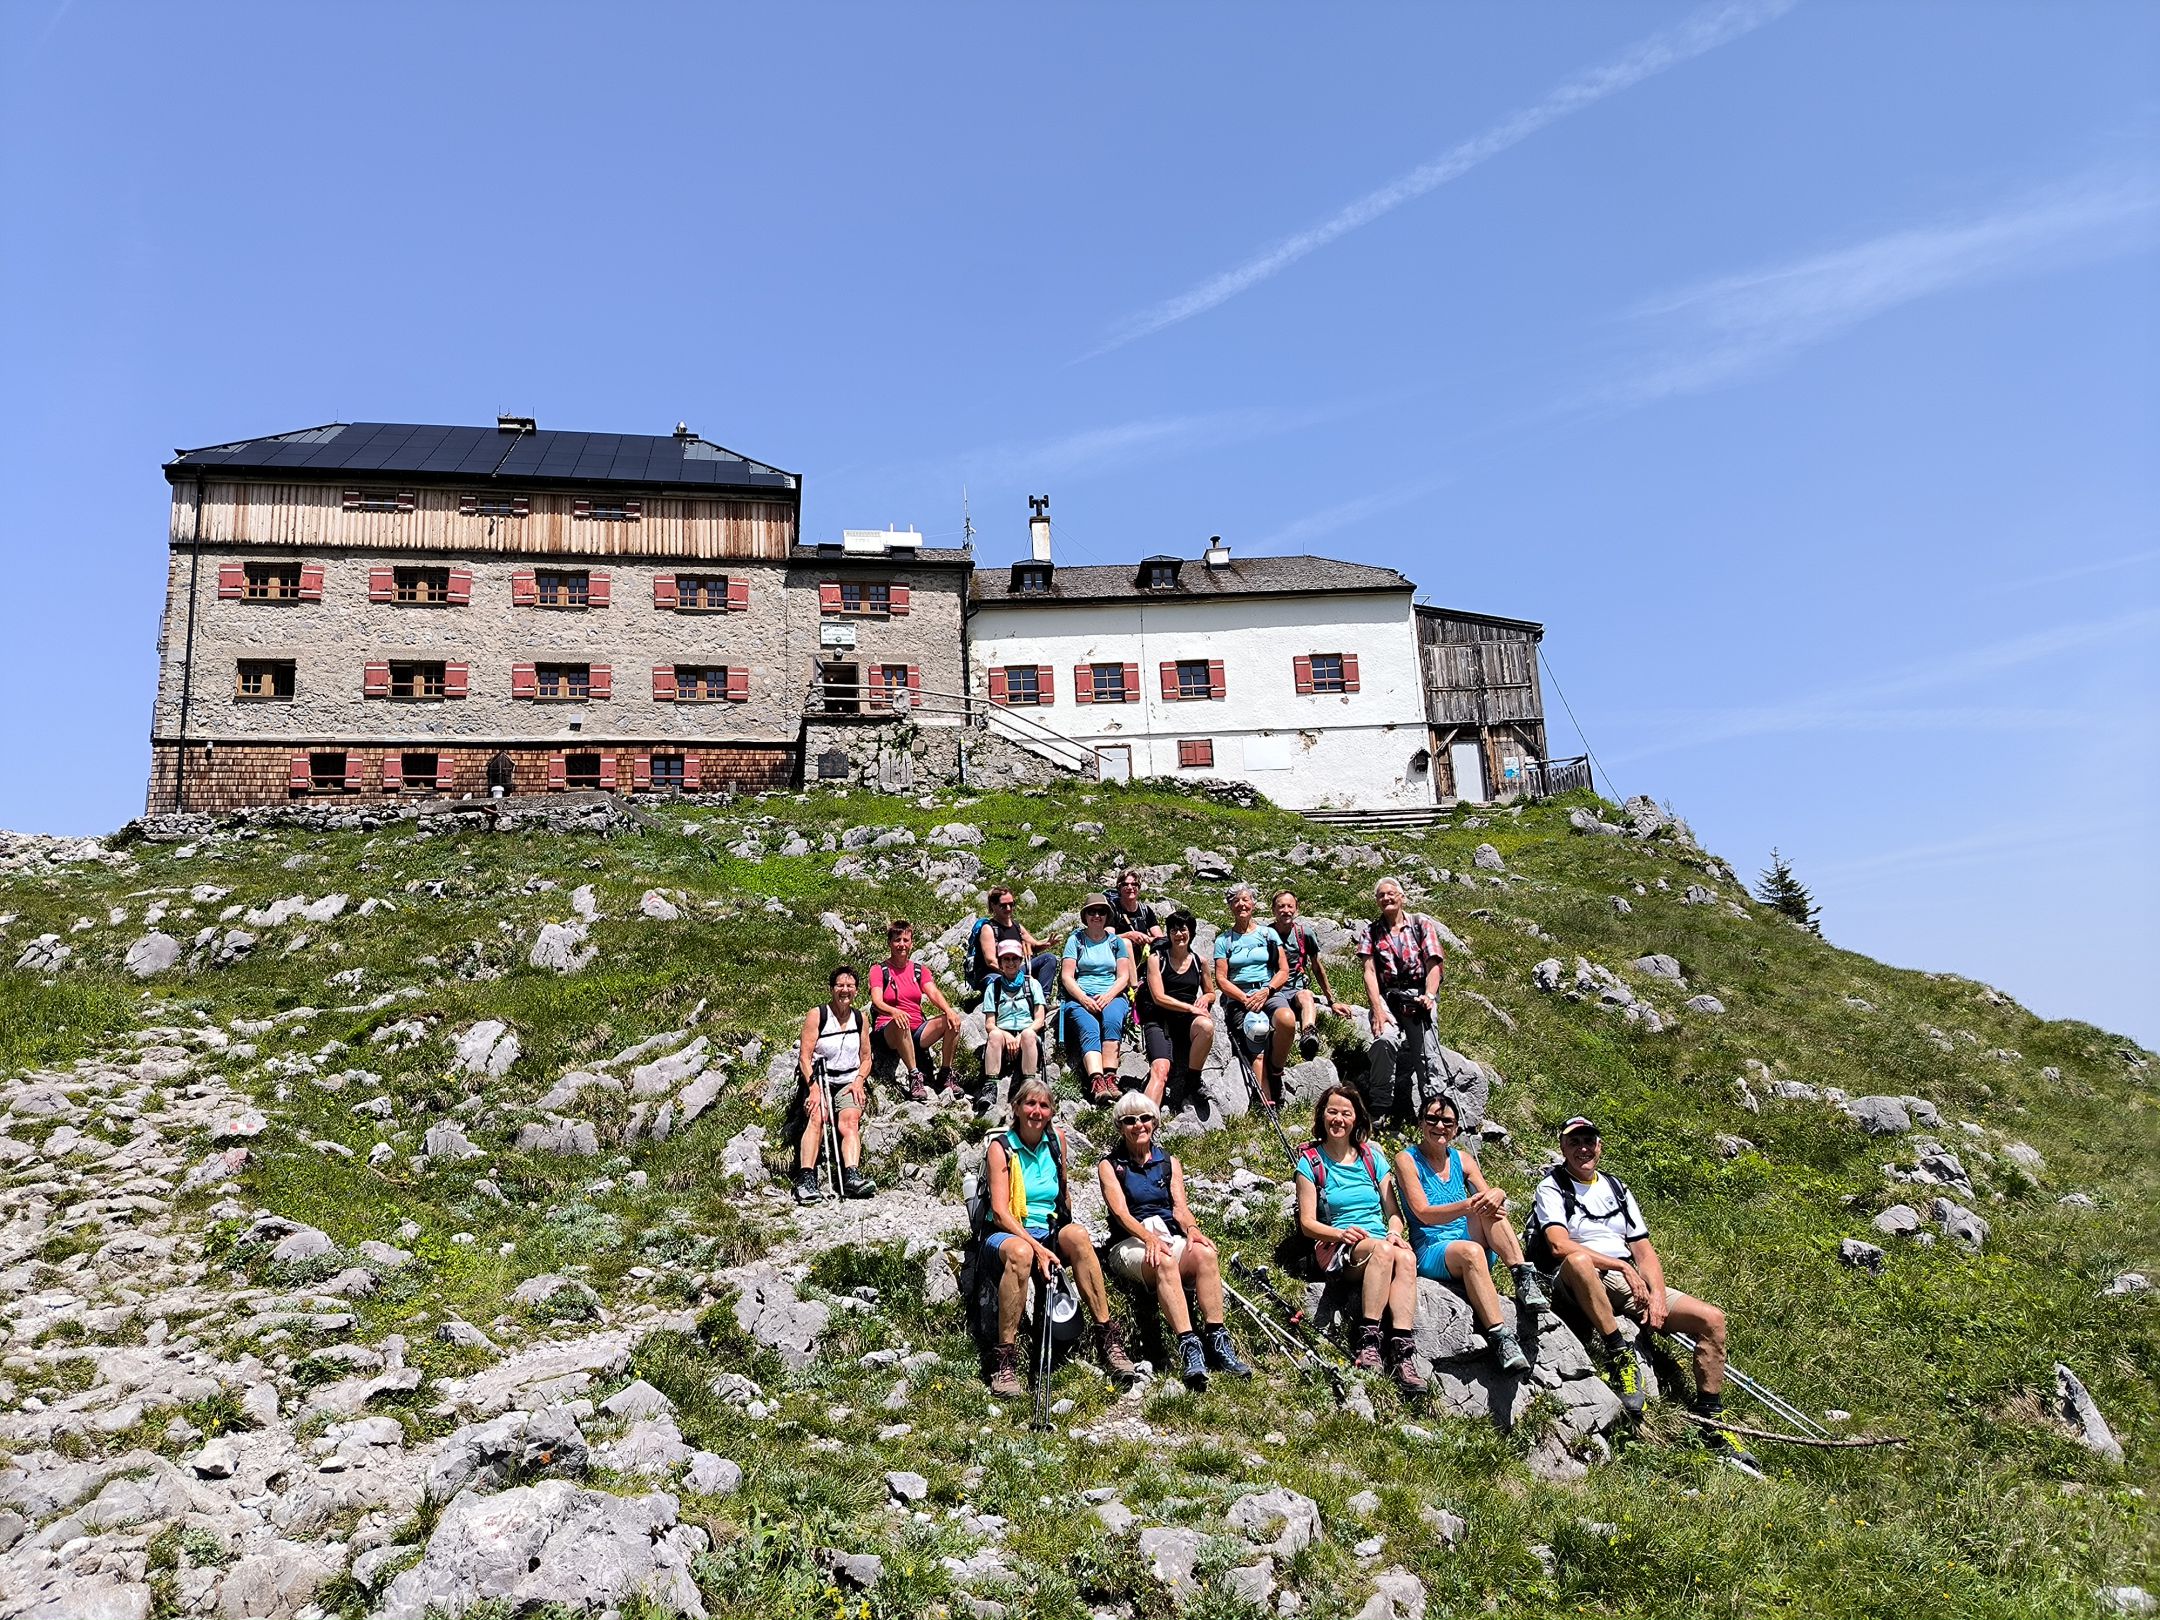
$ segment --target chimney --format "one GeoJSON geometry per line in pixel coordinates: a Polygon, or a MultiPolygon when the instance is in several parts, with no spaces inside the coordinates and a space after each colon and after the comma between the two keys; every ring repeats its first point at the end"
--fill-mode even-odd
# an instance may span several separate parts
{"type": "Polygon", "coordinates": [[[1228,566],[1231,559],[1230,549],[1218,534],[1210,537],[1208,546],[1203,555],[1203,561],[1209,569],[1220,569],[1228,566]]]}
{"type": "Polygon", "coordinates": [[[1045,495],[1028,497],[1031,513],[1029,524],[1032,561],[1048,563],[1052,560],[1051,539],[1051,523],[1048,513],[1049,497],[1045,495]]]}

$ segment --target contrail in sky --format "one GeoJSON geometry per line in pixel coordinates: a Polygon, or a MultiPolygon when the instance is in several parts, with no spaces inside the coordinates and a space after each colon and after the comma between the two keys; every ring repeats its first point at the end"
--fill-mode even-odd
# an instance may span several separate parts
{"type": "Polygon", "coordinates": [[[1217,307],[1335,240],[1460,176],[1560,119],[1765,25],[1793,7],[1798,0],[1735,0],[1699,12],[1673,30],[1646,38],[1615,59],[1562,83],[1539,101],[1351,203],[1318,224],[1285,238],[1253,257],[1164,302],[1126,318],[1086,358],[1092,358],[1217,307]]]}

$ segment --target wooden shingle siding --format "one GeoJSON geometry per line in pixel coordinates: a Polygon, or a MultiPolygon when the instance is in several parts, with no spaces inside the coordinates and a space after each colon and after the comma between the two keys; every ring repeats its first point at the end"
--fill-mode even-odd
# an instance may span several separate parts
{"type": "MultiPolygon", "coordinates": [[[[574,514],[576,496],[532,493],[529,516],[493,518],[461,512],[459,490],[418,489],[411,510],[348,510],[342,486],[206,480],[201,538],[203,543],[362,548],[386,551],[661,557],[665,558],[785,560],[798,530],[791,504],[735,498],[659,496],[644,499],[636,522],[579,521],[574,514]]],[[[194,540],[193,485],[183,485],[174,491],[171,539],[178,546],[194,540]]]]}

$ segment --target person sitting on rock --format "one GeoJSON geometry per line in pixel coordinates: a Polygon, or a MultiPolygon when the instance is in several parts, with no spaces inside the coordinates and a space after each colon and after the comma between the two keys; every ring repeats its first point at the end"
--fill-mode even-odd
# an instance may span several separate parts
{"type": "Polygon", "coordinates": [[[1513,1329],[1504,1324],[1489,1265],[1496,1258],[1509,1266],[1519,1310],[1535,1312],[1550,1305],[1534,1269],[1524,1259],[1517,1236],[1506,1219],[1506,1193],[1487,1184],[1474,1156],[1464,1154],[1455,1143],[1460,1130],[1460,1113],[1454,1098],[1440,1092],[1427,1100],[1420,1114],[1421,1138],[1417,1146],[1396,1155],[1397,1182],[1420,1275],[1444,1283],[1459,1284],[1502,1372],[1526,1372],[1530,1366],[1513,1329]]]}
{"type": "Polygon", "coordinates": [[[1213,953],[1217,991],[1223,1005],[1231,1039],[1248,1063],[1262,1106],[1272,1109],[1278,1100],[1274,1086],[1286,1066],[1296,1029],[1296,1016],[1287,986],[1287,966],[1282,945],[1272,929],[1256,920],[1257,896],[1251,884],[1235,885],[1226,896],[1232,925],[1216,934],[1213,953]]]}
{"type": "Polygon", "coordinates": [[[858,988],[856,970],[843,964],[829,975],[829,1002],[806,1012],[798,1044],[799,1089],[791,1115],[802,1122],[793,1195],[799,1203],[815,1203],[824,1195],[819,1165],[825,1134],[825,1087],[817,1083],[816,1070],[821,1067],[834,1099],[843,1193],[847,1198],[868,1198],[876,1187],[859,1169],[862,1148],[860,1129],[873,1053],[868,1037],[866,1014],[856,1003],[858,988]]]}
{"type": "Polygon", "coordinates": [[[1009,938],[999,941],[999,959],[1003,972],[985,983],[982,1010],[985,1018],[987,1039],[983,1052],[985,1084],[976,1104],[985,1113],[993,1105],[1006,1058],[1010,1054],[1016,1066],[1016,1081],[1035,1076],[1041,1064],[1041,1037],[1047,1020],[1044,989],[1025,969],[1025,946],[1020,939],[1009,938]]]}
{"type": "Polygon", "coordinates": [[[1417,1258],[1407,1240],[1393,1175],[1368,1138],[1368,1115],[1362,1098],[1354,1087],[1338,1084],[1322,1093],[1316,1104],[1313,1139],[1299,1154],[1295,1165],[1298,1233],[1314,1245],[1313,1267],[1323,1280],[1338,1273],[1359,1278],[1361,1299],[1354,1365],[1361,1370],[1378,1370],[1384,1362],[1407,1393],[1423,1393],[1427,1384],[1413,1362],[1417,1305],[1417,1258]],[[1382,1315],[1392,1326],[1383,1341],[1382,1315]]]}
{"type": "Polygon", "coordinates": [[[1014,891],[1002,885],[988,890],[985,897],[986,916],[977,923],[968,942],[965,964],[966,981],[972,991],[981,991],[988,981],[1005,971],[999,955],[1006,941],[1017,941],[1022,947],[1022,958],[1028,973],[1039,983],[1046,997],[1052,992],[1058,973],[1058,956],[1016,920],[1014,891]]]}
{"type": "Polygon", "coordinates": [[[1316,937],[1300,918],[1298,896],[1286,888],[1275,895],[1272,904],[1272,926],[1282,946],[1286,961],[1286,988],[1291,995],[1301,1057],[1310,1062],[1319,1055],[1317,1020],[1323,1008],[1338,1017],[1349,1017],[1351,1006],[1335,997],[1316,937]]]}
{"type": "Polygon", "coordinates": [[[1131,947],[1137,963],[1143,963],[1149,951],[1160,944],[1165,936],[1165,926],[1153,906],[1143,900],[1138,872],[1129,866],[1121,870],[1109,894],[1113,910],[1111,926],[1131,947]]]}
{"type": "MultiPolygon", "coordinates": [[[[1644,1400],[1636,1357],[1617,1329],[1622,1314],[1654,1333],[1671,1328],[1694,1337],[1695,1413],[1714,1422],[1721,1413],[1728,1321],[1722,1308],[1669,1287],[1637,1202],[1621,1180],[1600,1173],[1602,1142],[1598,1125],[1578,1115],[1565,1122],[1560,1133],[1562,1160],[1537,1183],[1531,1219],[1533,1257],[1543,1269],[1555,1270],[1559,1300],[1587,1322],[1606,1377],[1632,1419],[1641,1415],[1644,1400]]],[[[1731,1431],[1713,1426],[1701,1430],[1712,1453],[1752,1470],[1756,1463],[1731,1431]]]]}
{"type": "Polygon", "coordinates": [[[1212,1052],[1216,1028],[1213,1013],[1216,1001],[1209,964],[1193,947],[1198,921],[1190,911],[1179,908],[1165,918],[1165,940],[1146,957],[1144,982],[1147,994],[1142,1002],[1143,1035],[1149,1070],[1145,1093],[1159,1108],[1166,1107],[1174,1075],[1180,1064],[1186,1077],[1197,1077],[1212,1052]]]}
{"type": "Polygon", "coordinates": [[[1065,1132],[1052,1126],[1053,1094],[1044,1080],[1024,1079],[1015,1091],[1013,1125],[989,1137],[984,1171],[990,1228],[984,1240],[1003,1263],[998,1292],[998,1333],[990,1389],[1001,1398],[1022,1398],[1027,1392],[1018,1360],[1017,1337],[1031,1277],[1047,1277],[1068,1265],[1094,1324],[1094,1345],[1102,1366],[1115,1377],[1131,1378],[1139,1371],[1126,1352],[1118,1325],[1111,1317],[1106,1287],[1090,1232],[1071,1218],[1065,1175],[1071,1151],[1065,1132]]]}
{"type": "Polygon", "coordinates": [[[1115,908],[1107,895],[1090,894],[1081,907],[1081,927],[1067,937],[1061,971],[1068,1048],[1079,1053],[1091,1101],[1103,1102],[1118,1095],[1122,1029],[1132,1013],[1130,995],[1136,979],[1132,947],[1110,928],[1115,908]]]}
{"type": "Polygon", "coordinates": [[[1420,1101],[1421,1078],[1441,1072],[1434,1011],[1444,971],[1444,954],[1435,919],[1408,911],[1401,882],[1389,876],[1374,887],[1379,913],[1362,931],[1358,942],[1371,1020],[1370,1062],[1364,1084],[1366,1099],[1376,1119],[1408,1121],[1420,1101]]]}
{"type": "Polygon", "coordinates": [[[946,1091],[958,1091],[953,1065],[961,1021],[926,965],[913,961],[914,930],[907,919],[896,919],[888,925],[889,958],[870,969],[871,1003],[876,1012],[875,1033],[897,1057],[910,1099],[918,1102],[930,1100],[930,1078],[923,1069],[923,1053],[939,1051],[938,1086],[946,1091]],[[937,1008],[937,1016],[925,1018],[925,1002],[937,1008]]]}
{"type": "Polygon", "coordinates": [[[1227,1329],[1219,1255],[1190,1210],[1181,1161],[1154,1145],[1161,1113],[1147,1094],[1135,1091],[1122,1095],[1113,1111],[1119,1141],[1099,1163],[1098,1175],[1112,1233],[1117,1236],[1105,1259],[1110,1268],[1129,1282],[1152,1289],[1165,1318],[1176,1335],[1181,1376],[1189,1388],[1204,1390],[1211,1371],[1249,1379],[1252,1370],[1236,1354],[1227,1329]],[[1187,1300],[1188,1287],[1198,1297],[1204,1328],[1196,1332],[1187,1300]]]}

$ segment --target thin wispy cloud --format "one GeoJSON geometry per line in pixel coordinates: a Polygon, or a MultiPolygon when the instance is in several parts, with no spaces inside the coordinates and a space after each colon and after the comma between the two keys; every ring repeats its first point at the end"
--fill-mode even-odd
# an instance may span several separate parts
{"type": "Polygon", "coordinates": [[[2102,560],[2021,578],[1991,583],[1980,593],[1986,595],[2006,594],[2027,589],[2087,578],[2102,574],[2160,564],[2160,548],[2102,560]]]}
{"type": "Polygon", "coordinates": [[[1353,231],[1463,175],[1561,119],[1753,31],[1790,10],[1797,0],[1735,0],[1699,12],[1674,29],[1645,39],[1611,61],[1569,79],[1536,102],[1412,170],[1354,200],[1315,225],[1281,239],[1259,253],[1173,297],[1117,322],[1105,340],[1080,358],[1091,359],[1217,307],[1353,231]]]}
{"type": "Polygon", "coordinates": [[[1654,352],[1631,375],[1592,391],[1583,404],[1633,406],[1725,385],[1900,306],[1957,288],[2092,260],[2151,245],[2160,192],[2150,175],[2086,177],[2015,200],[1989,213],[1893,231],[1853,245],[1745,273],[1713,279],[1636,308],[1635,324],[1654,343],[1654,352]]]}
{"type": "Polygon", "coordinates": [[[1371,517],[1406,506],[1452,481],[1452,474],[1439,474],[1371,493],[1297,518],[1268,534],[1248,542],[1246,548],[1258,554],[1282,553],[1306,544],[1371,517]]]}
{"type": "Polygon", "coordinates": [[[1300,431],[1360,415],[1399,398],[1400,394],[1354,398],[1303,407],[1256,406],[1137,418],[1075,430],[1040,439],[989,444],[961,451],[950,459],[958,472],[982,484],[1036,482],[1122,471],[1145,463],[1300,431]]]}
{"type": "Polygon", "coordinates": [[[2036,825],[2028,821],[1810,866],[1807,877],[1821,892],[1833,892],[1845,886],[1874,891],[1881,874],[1982,865],[1999,869],[2005,856],[2042,853],[2055,858],[2085,852],[2095,847],[2118,847],[2125,837],[2148,830],[2133,818],[2119,816],[2073,826],[2036,825]]]}
{"type": "Polygon", "coordinates": [[[2108,617],[2050,627],[1885,673],[1873,679],[1844,683],[1780,703],[1701,710],[1674,715],[1667,735],[1610,757],[1615,765],[1686,749],[1762,736],[1822,731],[1983,729],[1996,731],[2093,723],[2084,711],[2025,705],[1915,705],[1905,700],[1993,676],[2111,642],[2142,639],[2160,625],[2160,608],[2144,608],[2108,617]]]}

